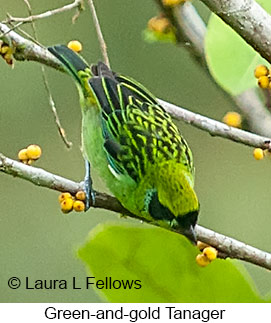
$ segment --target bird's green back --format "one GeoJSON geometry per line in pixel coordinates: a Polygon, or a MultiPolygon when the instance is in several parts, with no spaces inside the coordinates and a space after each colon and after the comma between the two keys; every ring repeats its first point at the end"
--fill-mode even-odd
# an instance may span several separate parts
{"type": "Polygon", "coordinates": [[[195,234],[193,230],[196,223],[199,209],[199,204],[194,188],[194,169],[192,153],[185,140],[170,116],[147,89],[137,82],[130,78],[114,72],[101,62],[90,67],[81,57],[64,46],[54,46],[49,49],[62,63],[77,82],[80,95],[83,117],[83,142],[87,157],[100,172],[108,187],[124,206],[134,214],[163,226],[175,227],[195,242],[195,234]]]}
{"type": "Polygon", "coordinates": [[[106,75],[100,67],[104,68],[104,64],[100,63],[96,68],[97,74],[89,80],[89,84],[96,98],[98,104],[101,111],[103,134],[105,143],[104,147],[108,157],[108,161],[110,165],[117,173],[126,174],[132,178],[137,182],[140,181],[152,164],[161,163],[165,161],[172,160],[182,165],[185,170],[193,176],[194,172],[193,159],[191,151],[169,114],[160,106],[154,96],[138,83],[131,79],[117,74],[106,75]]]}

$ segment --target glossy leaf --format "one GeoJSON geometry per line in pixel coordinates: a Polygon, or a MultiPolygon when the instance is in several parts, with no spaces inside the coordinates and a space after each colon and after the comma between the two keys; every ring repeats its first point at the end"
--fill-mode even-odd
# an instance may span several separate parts
{"type": "MultiPolygon", "coordinates": [[[[262,64],[269,66],[269,63],[264,59],[249,45],[232,29],[217,16],[212,14],[208,23],[207,33],[205,39],[205,49],[207,64],[212,75],[218,84],[228,92],[233,95],[237,95],[250,88],[257,86],[257,81],[254,76],[254,70],[257,65],[262,64]]],[[[270,0],[257,1],[271,14],[271,4],[270,0]]],[[[259,21],[259,29],[262,23],[259,21]]]]}
{"type": "Polygon", "coordinates": [[[262,301],[255,291],[253,284],[248,275],[237,261],[225,260],[216,260],[204,268],[198,266],[195,259],[199,251],[184,237],[166,230],[147,225],[138,225],[102,224],[91,231],[87,241],[78,252],[79,257],[84,261],[87,266],[88,274],[93,276],[98,280],[106,280],[106,277],[111,277],[111,281],[116,280],[133,281],[131,289],[96,289],[103,297],[112,302],[258,302],[262,301]],[[141,288],[136,288],[135,281],[140,281],[141,288]]]}

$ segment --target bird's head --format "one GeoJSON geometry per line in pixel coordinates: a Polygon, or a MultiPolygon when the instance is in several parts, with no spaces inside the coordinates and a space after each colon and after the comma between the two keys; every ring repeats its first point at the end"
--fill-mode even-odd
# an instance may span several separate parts
{"type": "Polygon", "coordinates": [[[194,228],[197,221],[199,210],[199,202],[193,187],[193,175],[187,171],[187,170],[182,164],[170,162],[166,162],[161,165],[157,171],[155,177],[155,190],[153,190],[149,200],[148,210],[152,218],[159,220],[166,221],[172,228],[181,233],[191,240],[192,242],[196,242],[196,236],[194,228]]]}

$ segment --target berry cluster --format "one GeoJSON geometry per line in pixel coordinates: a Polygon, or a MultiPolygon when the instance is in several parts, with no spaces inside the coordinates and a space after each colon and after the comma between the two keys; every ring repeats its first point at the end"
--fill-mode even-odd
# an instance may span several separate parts
{"type": "Polygon", "coordinates": [[[197,264],[202,267],[205,267],[217,258],[218,251],[214,248],[200,241],[198,241],[197,246],[202,252],[202,253],[197,255],[196,260],[197,264]]]}
{"type": "Polygon", "coordinates": [[[67,213],[71,212],[73,210],[77,212],[81,212],[85,210],[85,204],[84,202],[86,198],[86,195],[84,191],[78,191],[75,196],[76,197],[73,196],[68,192],[61,193],[58,198],[58,200],[60,204],[62,212],[66,214],[67,213]]]}
{"type": "Polygon", "coordinates": [[[255,68],[254,72],[254,76],[258,79],[258,84],[260,88],[265,89],[271,89],[271,77],[270,75],[271,71],[264,65],[259,65],[255,68]]]}
{"type": "Polygon", "coordinates": [[[25,164],[29,165],[32,164],[33,161],[37,160],[41,157],[42,151],[39,145],[32,144],[25,148],[20,150],[18,154],[18,159],[25,164]]]}
{"type": "Polygon", "coordinates": [[[8,64],[12,66],[13,66],[13,49],[7,44],[1,40],[0,41],[0,54],[6,62],[8,64]]]}

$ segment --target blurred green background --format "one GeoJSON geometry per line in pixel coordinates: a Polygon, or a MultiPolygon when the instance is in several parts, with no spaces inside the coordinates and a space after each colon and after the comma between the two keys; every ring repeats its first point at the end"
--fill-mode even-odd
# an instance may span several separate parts
{"type": "MultiPolygon", "coordinates": [[[[23,289],[11,290],[7,287],[8,278],[15,276],[24,279],[27,275],[33,281],[37,279],[65,279],[70,281],[73,276],[82,281],[86,274],[84,266],[75,256],[76,250],[85,240],[90,230],[98,223],[117,219],[115,214],[102,210],[90,209],[88,213],[63,215],[57,201],[58,193],[0,173],[0,302],[97,302],[101,300],[93,290],[27,290],[23,289]]],[[[224,139],[212,137],[207,133],[179,122],[179,126],[193,150],[196,169],[196,188],[201,204],[200,224],[264,250],[271,252],[270,235],[271,220],[270,207],[270,175],[271,160],[255,161],[252,155],[253,149],[224,139]]],[[[140,81],[159,97],[220,121],[226,112],[234,109],[230,102],[191,58],[185,49],[168,44],[146,44],[142,39],[142,32],[148,20],[158,12],[153,0],[100,0],[96,5],[107,44],[112,68],[140,81]]],[[[4,61],[0,61],[1,96],[0,119],[0,152],[15,159],[18,151],[32,143],[39,144],[43,150],[43,157],[34,165],[77,181],[83,180],[84,166],[80,151],[80,113],[77,91],[70,77],[46,67],[52,91],[62,123],[74,147],[68,151],[59,137],[43,83],[39,64],[32,62],[16,62],[13,71],[4,61]]],[[[84,45],[83,55],[90,62],[96,62],[101,56],[89,10],[87,6],[75,25],[71,24],[72,11],[36,22],[39,41],[46,46],[59,43],[66,43],[72,39],[79,39],[84,45]]],[[[271,275],[267,270],[252,265],[244,264],[262,295],[271,290],[271,275]]],[[[27,16],[27,11],[23,0],[0,1],[2,21],[7,12],[15,16],[27,16]]],[[[31,0],[33,11],[37,13],[63,5],[69,1],[31,0]]],[[[195,5],[206,20],[210,13],[196,0],[195,5]]],[[[94,176],[95,189],[106,191],[100,179],[94,176]]],[[[30,25],[24,28],[31,33],[30,25]]],[[[119,219],[126,222],[131,220],[119,219]]]]}

